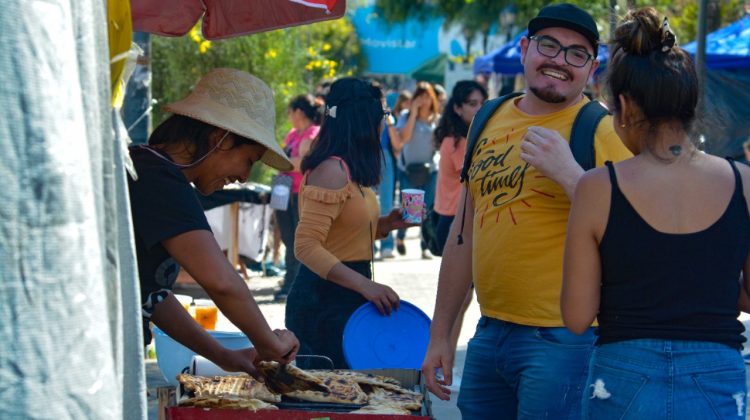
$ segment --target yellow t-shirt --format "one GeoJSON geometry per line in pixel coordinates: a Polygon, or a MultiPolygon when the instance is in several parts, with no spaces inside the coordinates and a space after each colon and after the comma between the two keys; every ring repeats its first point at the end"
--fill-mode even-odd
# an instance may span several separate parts
{"type": "MultiPolygon", "coordinates": [[[[501,106],[488,121],[475,146],[469,174],[469,186],[474,205],[473,246],[473,276],[481,313],[486,316],[526,325],[553,327],[563,325],[559,308],[562,273],[563,252],[570,202],[561,186],[543,175],[520,158],[520,143],[529,126],[540,126],[558,131],[563,137],[569,140],[573,123],[580,109],[588,100],[553,114],[535,116],[524,113],[515,105],[520,98],[514,98],[501,106]]],[[[597,167],[608,160],[619,161],[631,156],[614,131],[611,117],[606,116],[597,127],[594,146],[597,167]]]]}

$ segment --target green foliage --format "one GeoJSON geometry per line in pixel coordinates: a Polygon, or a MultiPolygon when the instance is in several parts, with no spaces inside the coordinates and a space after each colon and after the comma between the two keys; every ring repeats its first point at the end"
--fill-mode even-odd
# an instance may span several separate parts
{"type": "MultiPolygon", "coordinates": [[[[290,127],[287,117],[286,108],[291,98],[299,94],[313,92],[315,86],[321,79],[347,75],[358,75],[365,66],[360,53],[360,44],[351,22],[346,18],[217,41],[207,41],[201,37],[198,26],[187,36],[176,38],[152,36],[152,63],[153,79],[152,94],[159,104],[165,104],[181,99],[187,95],[202,76],[213,68],[228,67],[244,70],[257,76],[266,82],[274,92],[276,107],[276,136],[281,143],[290,127]]],[[[266,183],[270,182],[271,170],[263,165],[256,165],[251,176],[252,180],[266,183]]],[[[154,112],[154,127],[163,121],[167,116],[157,105],[154,112]]]]}

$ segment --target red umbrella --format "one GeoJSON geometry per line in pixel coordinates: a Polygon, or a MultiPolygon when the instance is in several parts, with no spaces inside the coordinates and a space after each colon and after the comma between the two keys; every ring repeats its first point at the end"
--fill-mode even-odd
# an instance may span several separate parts
{"type": "Polygon", "coordinates": [[[158,0],[131,0],[131,9],[134,31],[147,32],[167,36],[183,36],[203,17],[202,30],[204,38],[215,40],[315,22],[340,18],[346,11],[346,0],[158,0]]]}

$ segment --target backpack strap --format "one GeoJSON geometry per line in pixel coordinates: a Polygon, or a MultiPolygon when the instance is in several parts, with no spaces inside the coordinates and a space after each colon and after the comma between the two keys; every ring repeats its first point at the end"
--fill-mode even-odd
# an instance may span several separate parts
{"type": "Polygon", "coordinates": [[[473,152],[479,137],[485,126],[496,110],[505,102],[510,99],[514,98],[523,94],[522,92],[514,92],[485,102],[472,120],[467,137],[467,146],[460,178],[461,182],[468,181],[468,173],[472,158],[473,152]]]}
{"type": "Polygon", "coordinates": [[[609,111],[597,101],[592,100],[581,108],[574,121],[571,132],[570,147],[573,155],[575,159],[584,170],[587,171],[594,168],[596,163],[595,159],[594,142],[595,134],[598,126],[603,117],[608,115],[609,111]]]}

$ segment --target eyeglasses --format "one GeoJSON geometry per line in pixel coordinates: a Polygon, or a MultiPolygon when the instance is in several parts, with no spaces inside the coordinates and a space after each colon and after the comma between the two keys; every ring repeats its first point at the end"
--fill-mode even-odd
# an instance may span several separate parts
{"type": "Polygon", "coordinates": [[[562,46],[558,40],[548,36],[531,36],[529,39],[537,42],[537,51],[542,55],[551,58],[557,57],[561,51],[564,51],[564,56],[565,60],[569,65],[580,68],[584,66],[594,57],[582,48],[574,46],[566,47],[562,46]]]}

